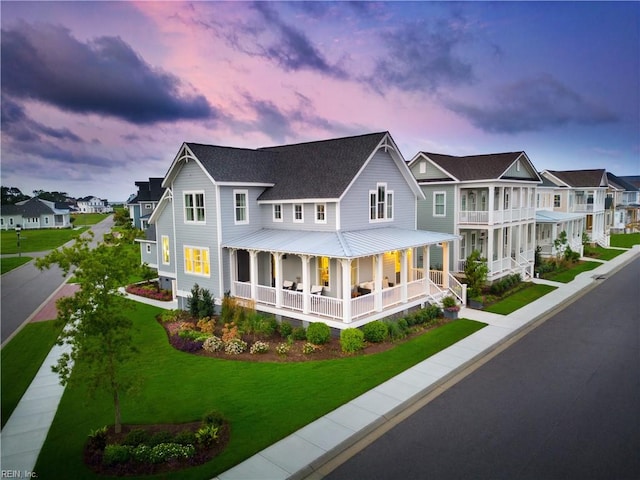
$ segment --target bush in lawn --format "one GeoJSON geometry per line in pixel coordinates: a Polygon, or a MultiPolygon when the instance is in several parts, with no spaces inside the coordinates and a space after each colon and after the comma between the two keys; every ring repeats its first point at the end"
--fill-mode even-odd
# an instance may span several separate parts
{"type": "Polygon", "coordinates": [[[290,352],[291,346],[289,343],[281,343],[276,346],[276,352],[281,356],[285,356],[290,352]]]}
{"type": "Polygon", "coordinates": [[[205,317],[198,320],[197,325],[198,329],[202,332],[204,333],[213,334],[215,330],[215,319],[214,319],[210,317],[205,317]]]}
{"type": "Polygon", "coordinates": [[[233,322],[225,324],[222,328],[222,340],[225,344],[229,343],[233,339],[240,338],[239,330],[237,325],[233,322]]]}
{"type": "Polygon", "coordinates": [[[188,297],[187,304],[190,315],[194,318],[198,318],[199,310],[199,305],[201,297],[201,289],[197,283],[192,287],[190,297],[188,297]]]}
{"type": "Polygon", "coordinates": [[[306,355],[311,354],[319,350],[321,347],[312,343],[308,342],[307,342],[303,345],[302,349],[302,353],[306,355]]]}
{"type": "Polygon", "coordinates": [[[172,335],[170,338],[170,344],[175,348],[182,351],[189,353],[193,353],[198,351],[202,348],[204,341],[195,340],[188,338],[183,338],[179,335],[172,335]]]}
{"type": "Polygon", "coordinates": [[[294,340],[306,340],[306,331],[304,327],[300,326],[301,327],[297,327],[293,328],[292,332],[292,336],[294,340]]]}
{"type": "Polygon", "coordinates": [[[151,463],[163,463],[175,459],[187,459],[192,457],[196,454],[194,445],[182,445],[175,443],[165,443],[154,446],[151,450],[151,463]]]}
{"type": "Polygon", "coordinates": [[[267,353],[269,350],[269,345],[267,342],[261,341],[257,341],[252,344],[252,345],[250,349],[250,353],[253,354],[258,354],[267,353]]]}
{"type": "Polygon", "coordinates": [[[290,323],[286,321],[282,321],[279,326],[278,329],[279,332],[281,337],[285,339],[289,337],[292,333],[293,328],[291,324],[290,323]]]}
{"type": "Polygon", "coordinates": [[[92,431],[89,433],[88,448],[92,450],[98,450],[102,451],[106,447],[107,437],[107,427],[105,426],[92,431]]]}
{"type": "Polygon", "coordinates": [[[225,344],[224,350],[226,354],[237,355],[243,353],[248,347],[247,343],[239,338],[232,338],[229,342],[225,344]]]}
{"type": "Polygon", "coordinates": [[[233,320],[236,308],[237,308],[237,302],[235,298],[230,296],[227,291],[224,296],[222,301],[220,319],[223,324],[229,323],[233,320]]]}
{"type": "Polygon", "coordinates": [[[146,445],[153,447],[154,446],[165,443],[172,443],[174,440],[173,436],[170,432],[166,431],[161,431],[152,435],[146,443],[146,445]]]}
{"type": "Polygon", "coordinates": [[[331,331],[329,326],[321,322],[314,322],[309,325],[307,329],[306,335],[306,339],[311,343],[317,345],[322,345],[328,343],[331,337],[331,331]]]}
{"type": "Polygon", "coordinates": [[[202,425],[222,426],[225,422],[224,416],[220,412],[216,410],[211,410],[204,415],[202,419],[202,425]]]}
{"type": "Polygon", "coordinates": [[[122,442],[121,441],[122,445],[137,446],[141,444],[145,444],[149,439],[149,434],[145,430],[141,429],[135,429],[128,432],[126,436],[122,442]]]}
{"type": "Polygon", "coordinates": [[[404,336],[406,336],[409,330],[409,326],[407,321],[405,318],[401,318],[397,320],[397,322],[398,326],[402,332],[404,336]]]}
{"type": "Polygon", "coordinates": [[[422,316],[424,319],[424,323],[430,323],[436,320],[442,316],[442,312],[439,306],[435,304],[428,306],[422,310],[423,314],[422,316]]]}
{"type": "Polygon", "coordinates": [[[219,337],[215,336],[209,336],[204,342],[202,348],[206,351],[212,353],[218,352],[224,350],[224,343],[219,337]]]}
{"type": "Polygon", "coordinates": [[[210,317],[214,315],[215,309],[214,302],[210,291],[206,289],[201,289],[200,296],[197,308],[198,314],[198,318],[210,317]]]}
{"type": "Polygon", "coordinates": [[[352,354],[361,350],[364,348],[364,334],[361,330],[354,328],[347,328],[349,329],[342,330],[340,336],[340,341],[342,352],[349,354],[352,354]]]}
{"type": "Polygon", "coordinates": [[[218,441],[220,427],[216,425],[204,425],[195,433],[196,441],[200,444],[206,446],[210,446],[218,441]]]}
{"type": "Polygon", "coordinates": [[[173,442],[178,444],[185,445],[195,445],[196,441],[195,433],[187,430],[183,430],[185,431],[180,432],[174,437],[173,442]]]}
{"type": "Polygon", "coordinates": [[[398,322],[394,321],[387,322],[388,333],[391,341],[396,341],[405,338],[406,335],[404,331],[399,327],[398,322]]]}
{"type": "Polygon", "coordinates": [[[179,321],[184,319],[186,312],[182,310],[178,309],[171,310],[164,310],[160,315],[160,321],[163,323],[179,321]]]}
{"type": "Polygon", "coordinates": [[[132,446],[111,444],[106,446],[104,452],[102,461],[104,465],[111,466],[111,465],[122,464],[127,462],[131,459],[132,453],[132,446]]]}
{"type": "Polygon", "coordinates": [[[363,329],[364,339],[369,342],[374,343],[381,343],[387,338],[388,334],[388,327],[382,322],[377,320],[364,325],[363,329]]]}

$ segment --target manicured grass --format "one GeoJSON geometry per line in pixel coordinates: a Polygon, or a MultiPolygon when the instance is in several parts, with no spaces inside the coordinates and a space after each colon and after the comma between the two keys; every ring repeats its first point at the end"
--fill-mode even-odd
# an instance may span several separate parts
{"type": "MultiPolygon", "coordinates": [[[[28,230],[22,230],[20,252],[36,252],[54,249],[77,237],[84,232],[87,228],[79,229],[50,229],[28,230]]],[[[18,253],[17,240],[17,235],[14,230],[0,232],[1,250],[3,254],[18,253]]]]}
{"type": "MultiPolygon", "coordinates": [[[[171,474],[165,474],[162,478],[209,479],[404,370],[483,327],[481,323],[465,320],[455,321],[382,353],[334,360],[293,363],[266,363],[216,359],[192,355],[174,350],[168,343],[164,330],[153,318],[161,310],[138,303],[133,314],[140,354],[129,368],[144,377],[138,396],[124,395],[122,409],[124,423],[178,423],[199,420],[208,410],[217,409],[231,422],[231,440],[225,451],[217,458],[207,464],[171,474]]],[[[35,469],[41,478],[103,478],[92,474],[83,464],[82,449],[90,430],[113,423],[113,405],[106,393],[87,401],[85,388],[78,386],[66,390],[35,469]]]]}
{"type": "Polygon", "coordinates": [[[72,214],[72,218],[75,219],[73,223],[74,227],[91,225],[97,224],[112,214],[90,213],[85,214],[72,214]]]}
{"type": "Polygon", "coordinates": [[[630,233],[628,234],[612,234],[610,237],[610,245],[613,247],[631,248],[635,245],[640,244],[640,233],[630,233]]]}
{"type": "Polygon", "coordinates": [[[44,361],[62,330],[62,326],[56,326],[54,320],[42,322],[30,323],[23,328],[0,352],[1,366],[1,405],[2,427],[8,419],[44,361]]]}
{"type": "Polygon", "coordinates": [[[20,257],[5,257],[0,259],[1,274],[8,272],[32,260],[32,257],[22,256],[20,257]]]}
{"type": "Polygon", "coordinates": [[[594,246],[596,247],[585,246],[584,256],[605,261],[610,260],[625,252],[622,250],[604,248],[598,245],[594,246]]]}
{"type": "Polygon", "coordinates": [[[574,266],[574,267],[556,272],[550,272],[544,274],[544,278],[548,280],[560,282],[565,283],[569,283],[580,273],[594,269],[601,265],[601,262],[587,261],[583,261],[574,266]]]}
{"type": "Polygon", "coordinates": [[[530,283],[527,287],[521,289],[496,303],[485,308],[484,310],[490,312],[505,315],[509,314],[518,309],[534,301],[552,291],[557,287],[541,284],[530,283]]]}

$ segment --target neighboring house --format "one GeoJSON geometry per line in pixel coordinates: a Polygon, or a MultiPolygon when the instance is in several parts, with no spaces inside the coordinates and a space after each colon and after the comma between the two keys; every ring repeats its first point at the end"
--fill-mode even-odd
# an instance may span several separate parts
{"type": "Polygon", "coordinates": [[[16,203],[15,205],[2,205],[1,209],[0,228],[6,230],[14,229],[18,225],[24,229],[65,228],[71,227],[70,209],[67,204],[58,202],[52,202],[35,197],[28,200],[16,203]]]}
{"type": "Polygon", "coordinates": [[[607,198],[605,204],[606,213],[605,218],[607,227],[613,233],[622,233],[640,230],[640,189],[623,178],[607,172],[608,189],[607,190],[607,198]]]}
{"type": "MultiPolygon", "coordinates": [[[[420,152],[411,161],[409,165],[423,192],[425,199],[418,202],[417,228],[452,233],[460,237],[451,259],[453,272],[464,273],[467,257],[476,249],[487,261],[489,282],[509,274],[520,273],[524,276],[532,276],[533,272],[535,245],[535,200],[536,186],[542,181],[525,152],[518,152],[465,156],[460,157],[426,152],[420,152]]],[[[436,250],[430,262],[442,263],[436,250]]]]}
{"type": "Polygon", "coordinates": [[[78,213],[109,213],[113,211],[112,207],[111,207],[106,199],[101,199],[97,197],[93,196],[86,196],[88,197],[78,198],[77,203],[78,213]]]}
{"type": "Polygon", "coordinates": [[[582,213],[572,213],[555,211],[561,204],[561,195],[555,191],[560,187],[546,177],[542,177],[542,184],[537,186],[536,201],[536,247],[540,247],[540,253],[544,256],[555,256],[563,253],[567,246],[573,251],[583,255],[584,251],[582,240],[582,235],[586,225],[586,215],[582,213]],[[560,240],[563,230],[566,234],[566,242],[564,246],[556,244],[556,240],[560,240]]]}
{"type": "Polygon", "coordinates": [[[605,201],[607,190],[607,177],[605,169],[593,169],[589,170],[576,170],[566,171],[544,170],[541,175],[555,184],[554,195],[559,195],[557,205],[552,208],[555,212],[576,213],[586,214],[586,224],[585,229],[591,241],[604,246],[609,246],[609,235],[605,220],[605,201]]]}
{"type": "Polygon", "coordinates": [[[418,258],[429,258],[429,249],[441,249],[446,257],[455,235],[416,230],[416,205],[422,194],[390,134],[382,133],[257,149],[246,149],[187,143],[181,146],[163,181],[165,192],[149,220],[148,239],[140,240],[142,261],[157,267],[163,288],[172,287],[181,308],[185,308],[194,284],[209,290],[218,302],[228,292],[237,298],[254,301],[257,310],[307,322],[321,321],[335,328],[353,327],[442,298],[450,287],[462,298],[464,289],[453,280],[446,267],[436,275],[430,272],[429,261],[417,269],[418,258]]]}
{"type": "Polygon", "coordinates": [[[159,177],[153,177],[146,181],[139,181],[134,183],[138,188],[137,194],[131,196],[127,203],[129,209],[130,217],[134,226],[139,229],[146,230],[148,226],[148,221],[151,214],[161,198],[164,191],[162,184],[163,178],[159,177]]]}

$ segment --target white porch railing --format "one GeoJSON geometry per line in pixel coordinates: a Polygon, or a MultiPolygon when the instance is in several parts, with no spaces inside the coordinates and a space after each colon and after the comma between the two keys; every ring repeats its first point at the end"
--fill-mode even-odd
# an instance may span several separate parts
{"type": "Polygon", "coordinates": [[[466,224],[485,224],[489,223],[489,211],[475,211],[468,210],[464,211],[459,211],[459,223],[466,224]]]}
{"type": "Polygon", "coordinates": [[[449,290],[461,301],[462,305],[466,305],[466,299],[467,285],[459,282],[450,272],[448,276],[449,278],[449,290]]]}
{"type": "Polygon", "coordinates": [[[257,285],[257,301],[271,305],[276,305],[276,290],[274,287],[270,287],[261,285],[257,285]]]}
{"type": "Polygon", "coordinates": [[[444,282],[443,281],[443,272],[439,270],[430,270],[429,273],[429,277],[431,281],[437,285],[442,286],[444,282]]]}
{"type": "Polygon", "coordinates": [[[393,287],[387,288],[382,290],[382,303],[384,309],[391,306],[402,302],[402,298],[401,285],[396,285],[393,287]]]}
{"type": "Polygon", "coordinates": [[[236,281],[234,282],[235,292],[235,296],[242,298],[249,299],[251,298],[251,287],[250,283],[236,281]]]}
{"type": "Polygon", "coordinates": [[[303,293],[295,291],[287,290],[283,290],[283,307],[288,308],[299,311],[303,311],[303,307],[304,303],[303,293]]]}
{"type": "Polygon", "coordinates": [[[343,313],[343,303],[342,299],[333,298],[314,294],[315,295],[310,295],[310,311],[315,314],[325,316],[342,319],[343,313]]]}
{"type": "Polygon", "coordinates": [[[375,311],[375,298],[373,293],[360,296],[351,300],[352,302],[351,309],[352,307],[352,317],[357,318],[375,311]]]}

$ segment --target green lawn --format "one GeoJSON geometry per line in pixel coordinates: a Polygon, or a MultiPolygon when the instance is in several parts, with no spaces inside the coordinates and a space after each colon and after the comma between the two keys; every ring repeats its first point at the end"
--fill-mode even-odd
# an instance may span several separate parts
{"type": "Polygon", "coordinates": [[[92,225],[96,224],[100,222],[112,214],[90,213],[84,214],[72,214],[71,217],[75,219],[73,223],[74,227],[92,225]]]}
{"type": "Polygon", "coordinates": [[[5,257],[0,259],[1,274],[8,272],[32,260],[32,257],[22,256],[20,257],[5,257]]]}
{"type": "Polygon", "coordinates": [[[573,267],[569,269],[565,269],[555,272],[544,273],[544,278],[548,280],[560,282],[565,283],[569,283],[580,273],[594,269],[602,264],[600,262],[588,261],[584,261],[579,263],[573,267]]]}
{"type": "Polygon", "coordinates": [[[630,233],[628,234],[612,234],[610,237],[610,245],[613,247],[631,248],[632,246],[640,244],[640,233],[630,233]]]}
{"type": "Polygon", "coordinates": [[[584,251],[584,256],[605,261],[610,260],[625,252],[624,250],[612,249],[604,248],[598,245],[593,247],[586,245],[584,251]]]}
{"type": "Polygon", "coordinates": [[[490,312],[505,315],[509,314],[518,309],[534,301],[552,291],[557,287],[541,284],[530,283],[527,287],[519,290],[513,294],[485,308],[484,310],[490,312]]]}
{"type": "Polygon", "coordinates": [[[56,326],[54,321],[29,323],[0,351],[1,369],[1,414],[3,427],[42,364],[63,328],[56,326]]]}
{"type": "MultiPolygon", "coordinates": [[[[82,228],[80,229],[54,229],[22,230],[21,235],[21,243],[20,252],[39,252],[54,249],[77,237],[88,228],[82,228]]],[[[2,254],[7,254],[18,253],[17,240],[17,235],[14,230],[0,232],[1,250],[2,254]]]]}
{"type": "MultiPolygon", "coordinates": [[[[140,355],[130,367],[145,378],[140,395],[123,397],[123,422],[131,424],[160,423],[179,423],[199,420],[205,412],[217,408],[231,423],[231,440],[225,451],[212,462],[180,472],[165,475],[161,478],[200,479],[212,478],[300,428],[413,365],[480,329],[484,324],[463,319],[448,324],[380,354],[316,362],[262,363],[207,358],[176,351],[168,343],[164,330],[153,318],[161,310],[138,303],[131,317],[135,319],[140,355]]],[[[88,401],[84,387],[66,388],[66,390],[35,469],[42,479],[103,478],[92,474],[82,463],[82,448],[90,430],[113,423],[113,406],[106,394],[88,401]]]]}

